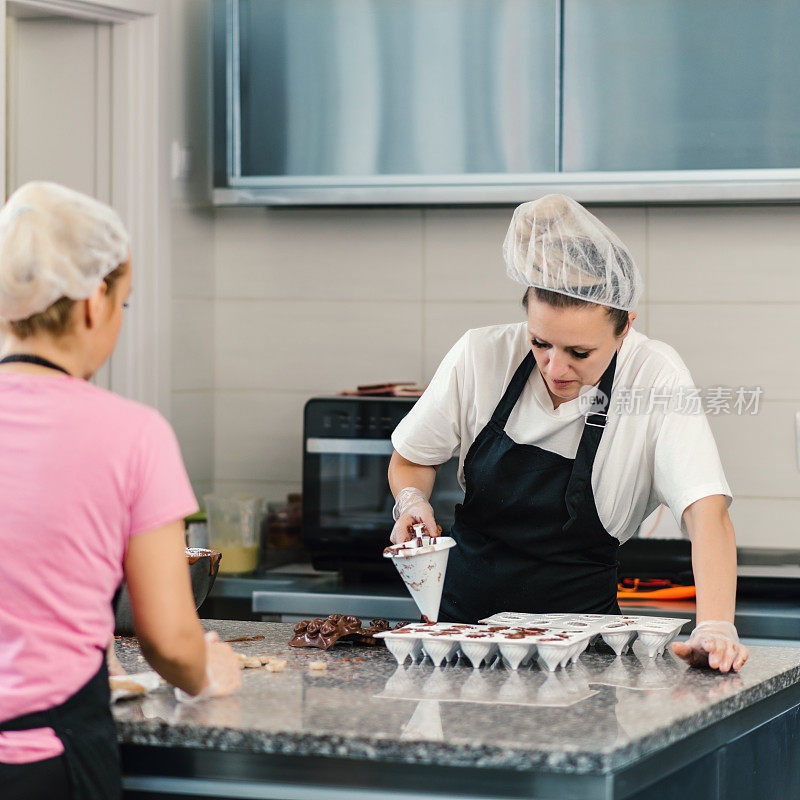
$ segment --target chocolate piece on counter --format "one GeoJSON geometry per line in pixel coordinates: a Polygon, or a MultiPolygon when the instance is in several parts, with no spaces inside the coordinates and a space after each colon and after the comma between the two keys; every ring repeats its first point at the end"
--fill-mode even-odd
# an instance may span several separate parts
{"type": "Polygon", "coordinates": [[[316,647],[320,649],[327,650],[341,638],[346,635],[361,632],[361,620],[353,616],[344,616],[340,614],[331,614],[326,619],[316,618],[309,621],[305,620],[295,625],[294,630],[295,635],[289,642],[290,646],[299,647],[316,647]]]}
{"type": "Polygon", "coordinates": [[[374,638],[376,633],[390,630],[390,625],[386,619],[372,619],[369,627],[357,633],[351,634],[343,638],[356,644],[370,646],[375,646],[381,641],[374,638]]]}
{"type": "Polygon", "coordinates": [[[295,635],[289,642],[290,646],[299,647],[315,647],[320,649],[327,650],[340,640],[363,645],[375,645],[379,643],[374,637],[375,633],[391,629],[389,623],[382,619],[376,619],[371,621],[370,627],[363,629],[361,620],[354,616],[346,616],[339,614],[331,614],[325,619],[319,617],[309,621],[305,620],[295,625],[294,630],[295,635]]]}

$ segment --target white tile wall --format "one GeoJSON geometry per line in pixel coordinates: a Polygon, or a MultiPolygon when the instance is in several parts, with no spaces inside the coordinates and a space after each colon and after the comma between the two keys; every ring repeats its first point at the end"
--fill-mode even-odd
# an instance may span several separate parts
{"type": "Polygon", "coordinates": [[[344,302],[361,300],[383,302],[419,301],[421,297],[422,267],[422,211],[401,209],[219,209],[216,241],[217,285],[219,298],[257,298],[273,300],[344,302]]]}
{"type": "Polygon", "coordinates": [[[214,432],[215,268],[213,246],[215,228],[213,214],[209,209],[175,202],[171,214],[172,294],[172,387],[171,420],[181,446],[185,464],[195,492],[199,499],[213,488],[214,474],[214,432]]]}
{"type": "Polygon", "coordinates": [[[220,299],[217,303],[216,330],[217,335],[216,364],[217,388],[224,390],[302,391],[309,394],[334,392],[364,383],[388,380],[415,380],[419,379],[421,343],[420,325],[422,308],[420,303],[379,301],[366,302],[234,300],[220,299]]]}
{"type": "Polygon", "coordinates": [[[172,399],[172,424],[179,442],[185,466],[198,499],[212,488],[214,479],[214,453],[213,422],[214,397],[212,392],[174,392],[172,399]]]}
{"type": "Polygon", "coordinates": [[[697,386],[761,386],[765,400],[800,400],[800,373],[794,355],[794,343],[800,341],[800,303],[754,303],[680,304],[651,303],[648,310],[650,336],[671,343],[686,362],[697,386]]]}
{"type": "Polygon", "coordinates": [[[772,499],[741,497],[734,500],[730,512],[737,536],[737,546],[742,547],[767,548],[800,548],[800,499],[772,499]]]}
{"type": "Polygon", "coordinates": [[[762,403],[757,414],[729,414],[709,415],[708,419],[715,436],[723,465],[734,495],[741,495],[768,498],[800,498],[800,473],[797,469],[796,444],[794,435],[796,403],[767,401],[762,403]]]}
{"type": "Polygon", "coordinates": [[[210,208],[181,204],[173,204],[171,218],[172,234],[172,282],[173,296],[179,298],[193,298],[214,299],[216,295],[215,279],[216,265],[214,254],[214,239],[217,228],[213,212],[210,208]]]}
{"type": "Polygon", "coordinates": [[[462,209],[427,209],[424,214],[424,294],[426,302],[512,302],[523,290],[506,277],[502,253],[502,246],[513,208],[501,207],[484,209],[471,209],[468,214],[462,209]]]}
{"type": "Polygon", "coordinates": [[[658,302],[701,303],[779,303],[800,301],[800,237],[793,233],[800,230],[800,206],[772,206],[680,207],[657,207],[649,209],[648,250],[650,274],[649,300],[658,302]]]}
{"type": "Polygon", "coordinates": [[[173,347],[172,386],[173,392],[214,390],[214,303],[213,299],[193,298],[176,298],[173,302],[173,318],[172,331],[173,347]]]}
{"type": "Polygon", "coordinates": [[[302,441],[302,421],[303,407],[310,394],[303,392],[220,392],[216,395],[215,412],[215,480],[299,483],[301,479],[302,441]]]}

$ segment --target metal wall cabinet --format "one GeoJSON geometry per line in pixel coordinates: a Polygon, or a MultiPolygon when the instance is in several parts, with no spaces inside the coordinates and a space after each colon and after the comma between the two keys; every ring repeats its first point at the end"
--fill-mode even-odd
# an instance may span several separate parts
{"type": "Polygon", "coordinates": [[[800,168],[800,48],[796,47],[800,24],[800,3],[757,0],[603,0],[565,0],[563,64],[563,169],[575,171],[642,170],[717,170],[800,168]]]}
{"type": "Polygon", "coordinates": [[[554,172],[557,168],[556,125],[556,0],[236,0],[225,3],[228,33],[227,183],[242,190],[269,184],[276,192],[291,187],[359,188],[431,183],[445,185],[499,182],[522,174],[554,172]]]}
{"type": "Polygon", "coordinates": [[[558,190],[587,203],[800,201],[800,50],[792,42],[800,26],[800,0],[402,0],[214,0],[214,202],[218,204],[358,204],[513,203],[558,190]]]}

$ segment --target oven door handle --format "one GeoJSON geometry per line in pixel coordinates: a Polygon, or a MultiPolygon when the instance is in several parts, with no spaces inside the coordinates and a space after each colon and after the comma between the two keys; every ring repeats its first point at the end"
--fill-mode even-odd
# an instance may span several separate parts
{"type": "Polygon", "coordinates": [[[371,439],[331,438],[310,437],[305,440],[305,453],[315,454],[377,455],[391,455],[394,450],[390,439],[371,439]]]}

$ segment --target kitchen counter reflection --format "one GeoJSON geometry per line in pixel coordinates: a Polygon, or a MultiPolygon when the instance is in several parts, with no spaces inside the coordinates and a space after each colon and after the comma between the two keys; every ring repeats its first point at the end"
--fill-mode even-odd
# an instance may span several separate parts
{"type": "MultiPolygon", "coordinates": [[[[551,674],[535,667],[513,672],[501,666],[474,670],[466,663],[435,669],[428,663],[398,667],[386,649],[338,646],[327,652],[287,647],[292,626],[273,623],[204,621],[224,639],[257,635],[265,638],[232,644],[239,653],[278,655],[288,661],[285,673],[270,673],[263,669],[244,670],[241,693],[194,706],[178,705],[166,688],[142,699],[116,704],[114,711],[122,744],[436,765],[548,770],[571,774],[613,771],[714,725],[738,718],[739,713],[800,682],[800,649],[756,647],[741,673],[729,675],[688,668],[671,654],[651,660],[638,650],[616,659],[611,651],[589,650],[575,664],[551,674]],[[311,672],[309,661],[325,660],[325,672],[311,672]]],[[[124,666],[133,672],[143,669],[138,646],[118,640],[116,650],[124,666]]]]}

